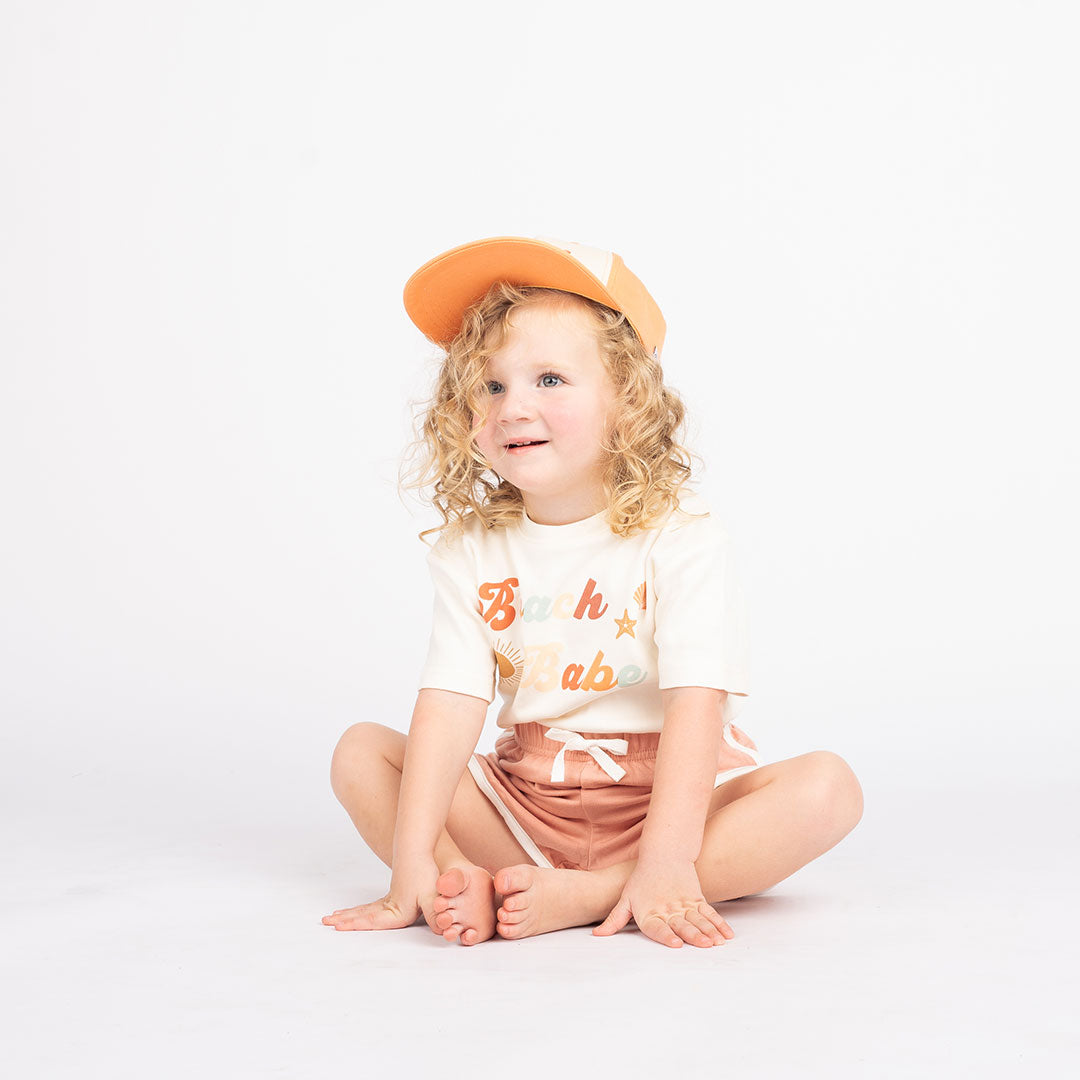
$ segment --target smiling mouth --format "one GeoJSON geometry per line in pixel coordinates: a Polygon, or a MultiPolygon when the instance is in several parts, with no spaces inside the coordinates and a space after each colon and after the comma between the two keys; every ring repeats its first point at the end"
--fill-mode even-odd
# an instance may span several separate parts
{"type": "Polygon", "coordinates": [[[519,449],[537,446],[546,445],[547,440],[540,440],[537,441],[513,442],[506,444],[505,450],[519,449]]]}

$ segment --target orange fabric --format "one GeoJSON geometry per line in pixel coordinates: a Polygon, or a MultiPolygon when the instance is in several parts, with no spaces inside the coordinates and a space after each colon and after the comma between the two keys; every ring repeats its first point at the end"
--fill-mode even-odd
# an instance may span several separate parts
{"type": "Polygon", "coordinates": [[[457,247],[430,259],[410,277],[404,288],[403,300],[410,318],[429,339],[444,346],[459,332],[465,310],[483,297],[492,283],[502,279],[516,285],[557,289],[584,296],[623,312],[649,352],[662,350],[666,327],[661,311],[640,280],[626,266],[620,257],[612,253],[612,266],[608,281],[603,283],[567,251],[542,240],[518,237],[493,237],[457,247]]]}
{"type": "MultiPolygon", "coordinates": [[[[563,782],[551,782],[552,765],[562,745],[545,737],[545,725],[529,723],[518,725],[500,736],[492,753],[473,757],[504,807],[555,868],[592,870],[635,858],[651,796],[656,754],[661,734],[657,732],[583,734],[585,739],[627,739],[627,754],[610,754],[612,760],[627,773],[615,784],[589,752],[578,750],[565,751],[563,782]]],[[[758,765],[756,754],[743,753],[722,739],[717,774],[758,765]]],[[[756,752],[754,741],[731,723],[725,729],[735,741],[756,752]]]]}

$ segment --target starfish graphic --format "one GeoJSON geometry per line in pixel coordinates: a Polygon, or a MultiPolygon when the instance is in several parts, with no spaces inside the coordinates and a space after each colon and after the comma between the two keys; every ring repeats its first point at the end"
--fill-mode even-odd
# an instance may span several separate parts
{"type": "Polygon", "coordinates": [[[636,625],[636,620],[629,619],[628,609],[624,608],[624,614],[622,618],[614,620],[619,629],[616,635],[616,640],[625,633],[636,639],[636,636],[633,629],[636,625]]]}

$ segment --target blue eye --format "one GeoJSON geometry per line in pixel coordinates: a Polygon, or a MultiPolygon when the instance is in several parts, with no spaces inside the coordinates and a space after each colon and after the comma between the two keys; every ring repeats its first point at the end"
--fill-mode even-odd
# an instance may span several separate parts
{"type": "MultiPolygon", "coordinates": [[[[561,376],[553,372],[546,372],[539,377],[539,381],[541,385],[547,388],[551,388],[564,382],[561,376]],[[554,383],[545,382],[549,379],[556,380],[554,383]]],[[[488,392],[492,394],[497,394],[501,392],[503,388],[501,383],[491,380],[486,383],[485,387],[488,392]]]]}

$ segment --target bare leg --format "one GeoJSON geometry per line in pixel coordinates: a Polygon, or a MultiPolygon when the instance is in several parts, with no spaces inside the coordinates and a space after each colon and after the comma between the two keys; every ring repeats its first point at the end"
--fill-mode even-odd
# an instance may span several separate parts
{"type": "MultiPolygon", "coordinates": [[[[727,782],[714,791],[696,867],[703,892],[711,904],[766,890],[836,845],[856,825],[862,814],[862,792],[857,780],[844,760],[831,752],[818,751],[764,766],[727,782]]],[[[505,896],[499,909],[497,931],[502,937],[515,938],[603,920],[614,907],[636,862],[631,860],[595,871],[552,870],[531,865],[510,866],[495,874],[495,888],[505,896]]]]}
{"type": "MultiPolygon", "coordinates": [[[[447,821],[435,846],[434,857],[441,874],[436,886],[440,894],[434,902],[439,930],[445,938],[470,945],[494,935],[494,910],[500,898],[496,896],[491,876],[500,865],[530,862],[529,857],[510,832],[502,818],[479,789],[466,768],[457,787],[447,821]]],[[[338,743],[331,766],[331,782],[334,792],[369,847],[387,866],[391,866],[398,800],[407,738],[402,733],[375,723],[360,723],[349,728],[338,743]]]]}

